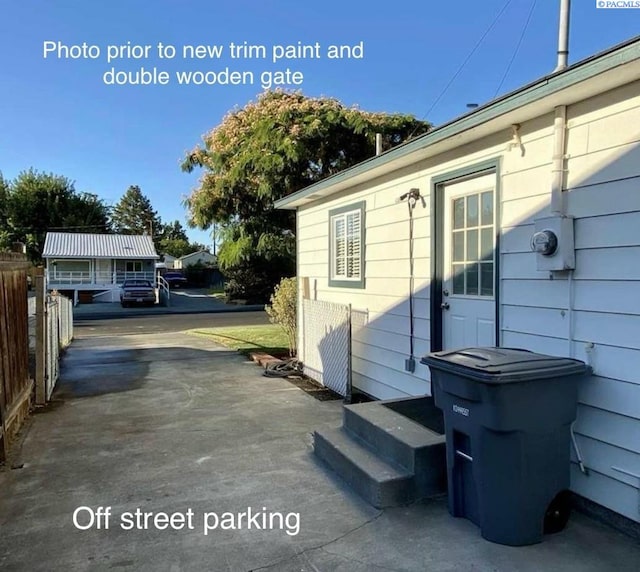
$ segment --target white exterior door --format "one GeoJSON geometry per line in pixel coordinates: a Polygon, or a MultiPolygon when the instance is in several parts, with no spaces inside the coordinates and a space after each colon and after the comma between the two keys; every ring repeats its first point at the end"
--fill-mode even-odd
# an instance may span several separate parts
{"type": "Polygon", "coordinates": [[[452,349],[476,346],[496,346],[496,252],[496,224],[495,208],[496,194],[495,190],[496,174],[492,173],[444,185],[444,223],[443,260],[444,264],[442,302],[443,349],[452,349]]]}

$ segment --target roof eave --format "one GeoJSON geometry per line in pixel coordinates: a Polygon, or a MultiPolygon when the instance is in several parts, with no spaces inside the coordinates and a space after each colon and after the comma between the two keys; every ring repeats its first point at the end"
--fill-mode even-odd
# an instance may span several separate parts
{"type": "Polygon", "coordinates": [[[89,255],[67,254],[45,253],[41,256],[44,258],[67,259],[118,259],[116,260],[147,259],[152,260],[161,258],[157,255],[145,255],[133,254],[125,256],[115,256],[111,255],[107,256],[101,255],[89,255]]]}
{"type": "MultiPolygon", "coordinates": [[[[631,40],[579,62],[561,71],[551,74],[488,103],[437,128],[422,136],[391,149],[380,155],[375,156],[279,200],[274,203],[275,208],[292,210],[345,189],[339,185],[357,176],[372,173],[371,179],[377,176],[373,172],[420,153],[445,140],[485,124],[506,114],[565,89],[591,79],[611,70],[640,58],[640,35],[631,40]]],[[[603,91],[610,89],[603,86],[603,91]]]]}

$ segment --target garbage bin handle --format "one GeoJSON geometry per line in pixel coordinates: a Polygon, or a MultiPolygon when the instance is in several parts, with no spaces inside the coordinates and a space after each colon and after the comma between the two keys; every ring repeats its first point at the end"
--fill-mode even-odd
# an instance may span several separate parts
{"type": "Polygon", "coordinates": [[[468,461],[472,462],[473,461],[473,457],[459,450],[457,450],[455,451],[456,455],[457,455],[468,461]]]}

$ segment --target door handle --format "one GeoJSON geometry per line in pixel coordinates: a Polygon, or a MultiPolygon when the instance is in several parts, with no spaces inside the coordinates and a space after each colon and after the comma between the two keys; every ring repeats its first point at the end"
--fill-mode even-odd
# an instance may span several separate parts
{"type": "Polygon", "coordinates": [[[449,310],[450,306],[451,305],[447,302],[442,302],[440,306],[442,310],[449,310]]]}

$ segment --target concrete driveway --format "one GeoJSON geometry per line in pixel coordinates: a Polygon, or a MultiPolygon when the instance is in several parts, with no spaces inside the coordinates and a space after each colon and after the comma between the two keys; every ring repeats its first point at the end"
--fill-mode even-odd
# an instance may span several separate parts
{"type": "Polygon", "coordinates": [[[261,377],[259,369],[234,353],[213,346],[205,339],[172,332],[165,334],[92,337],[76,340],[64,359],[61,382],[52,408],[33,417],[15,467],[0,473],[0,570],[23,570],[284,571],[442,571],[637,570],[640,548],[635,542],[576,513],[563,533],[546,538],[542,544],[517,549],[485,542],[471,522],[450,518],[443,499],[382,511],[375,510],[348,491],[339,480],[316,463],[310,452],[312,429],[340,424],[341,401],[319,402],[284,380],[261,377]],[[138,524],[135,510],[140,509],[141,520],[138,524]]]}

